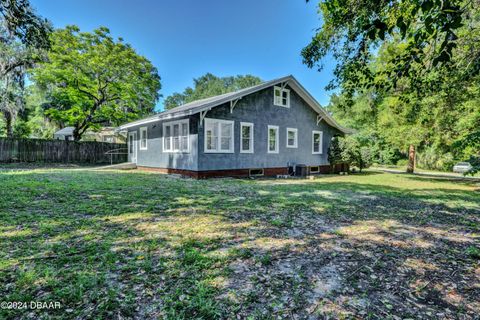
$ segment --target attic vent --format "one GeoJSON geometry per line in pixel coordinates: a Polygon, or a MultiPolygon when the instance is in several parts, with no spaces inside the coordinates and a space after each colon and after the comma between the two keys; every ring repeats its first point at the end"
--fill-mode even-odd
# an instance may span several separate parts
{"type": "Polygon", "coordinates": [[[264,171],[261,167],[260,169],[249,169],[249,176],[262,176],[264,175],[264,171]]]}
{"type": "Polygon", "coordinates": [[[310,173],[319,173],[320,171],[320,170],[319,166],[313,166],[311,167],[310,168],[310,173]]]}

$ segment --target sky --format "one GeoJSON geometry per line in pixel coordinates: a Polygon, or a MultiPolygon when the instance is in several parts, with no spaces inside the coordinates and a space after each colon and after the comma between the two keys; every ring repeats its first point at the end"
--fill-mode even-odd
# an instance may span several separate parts
{"type": "Polygon", "coordinates": [[[113,36],[122,38],[157,67],[161,80],[162,88],[160,92],[163,96],[157,104],[157,111],[163,110],[163,99],[174,92],[181,92],[188,86],[193,86],[193,79],[209,72],[219,76],[228,76],[242,74],[250,74],[255,75],[266,81],[291,74],[324,106],[328,104],[330,92],[325,91],[325,87],[332,78],[333,61],[326,61],[322,73],[303,64],[300,53],[302,48],[307,45],[321,23],[320,17],[317,13],[317,1],[293,0],[144,0],[29,0],[38,13],[51,21],[57,29],[73,24],[79,26],[82,31],[91,31],[100,26],[105,26],[109,28],[113,36]]]}

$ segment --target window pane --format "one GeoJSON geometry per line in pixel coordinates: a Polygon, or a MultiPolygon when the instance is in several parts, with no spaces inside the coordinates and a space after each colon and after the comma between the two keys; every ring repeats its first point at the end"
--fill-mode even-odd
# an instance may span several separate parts
{"type": "Polygon", "coordinates": [[[250,140],[248,137],[247,139],[243,138],[242,141],[242,150],[250,150],[250,140]]]}
{"type": "Polygon", "coordinates": [[[207,122],[206,125],[206,134],[207,150],[217,150],[217,138],[218,122],[207,122]]]}
{"type": "Polygon", "coordinates": [[[229,137],[222,137],[221,140],[221,149],[224,150],[230,150],[230,146],[231,138],[229,137]]]}
{"type": "Polygon", "coordinates": [[[174,136],[173,139],[173,149],[174,151],[178,151],[180,149],[179,138],[178,136],[174,136]]]}
{"type": "Polygon", "coordinates": [[[141,135],[141,148],[146,148],[147,144],[147,131],[144,129],[143,129],[140,131],[141,135]]]}
{"type": "Polygon", "coordinates": [[[220,131],[221,136],[220,149],[223,150],[230,150],[231,143],[232,125],[231,123],[221,123],[220,129],[221,127],[221,133],[220,131]]]}
{"type": "Polygon", "coordinates": [[[181,150],[184,151],[188,150],[188,136],[182,136],[181,141],[181,150]]]}
{"type": "Polygon", "coordinates": [[[221,136],[224,137],[229,137],[231,136],[231,132],[232,124],[230,123],[222,123],[221,126],[221,136]]]}
{"type": "Polygon", "coordinates": [[[171,126],[168,125],[168,126],[163,127],[165,128],[164,137],[164,145],[165,151],[167,151],[171,150],[171,126]]]}
{"type": "Polygon", "coordinates": [[[249,138],[250,136],[250,128],[251,130],[250,126],[242,126],[242,138],[249,138]]]}
{"type": "Polygon", "coordinates": [[[276,132],[277,130],[273,128],[270,128],[269,131],[269,150],[272,151],[276,151],[276,132]]]}
{"type": "Polygon", "coordinates": [[[188,124],[186,123],[182,123],[182,136],[187,136],[188,134],[188,124]]]}
{"type": "Polygon", "coordinates": [[[313,150],[315,152],[319,152],[320,150],[320,134],[316,133],[314,133],[313,150]]]}
{"type": "Polygon", "coordinates": [[[296,135],[296,131],[291,130],[289,131],[288,132],[287,141],[287,145],[290,146],[295,146],[296,135]]]}

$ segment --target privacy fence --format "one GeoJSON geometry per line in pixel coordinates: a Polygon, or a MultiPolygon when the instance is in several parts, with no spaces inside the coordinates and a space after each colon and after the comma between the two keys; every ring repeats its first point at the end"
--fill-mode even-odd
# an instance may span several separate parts
{"type": "Polygon", "coordinates": [[[112,163],[119,163],[127,161],[126,144],[109,143],[99,142],[79,142],[56,140],[28,139],[18,139],[0,138],[0,162],[48,162],[71,163],[109,164],[112,160],[112,163]],[[107,154],[108,152],[113,154],[107,154]]]}

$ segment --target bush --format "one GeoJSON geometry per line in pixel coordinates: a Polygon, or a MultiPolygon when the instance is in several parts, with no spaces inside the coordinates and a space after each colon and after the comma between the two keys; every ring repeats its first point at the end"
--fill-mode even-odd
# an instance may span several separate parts
{"type": "Polygon", "coordinates": [[[408,164],[409,160],[407,159],[401,159],[397,161],[396,164],[397,166],[406,167],[408,164]]]}
{"type": "Polygon", "coordinates": [[[404,157],[404,156],[398,149],[388,148],[388,147],[384,149],[379,151],[378,155],[379,159],[379,163],[384,164],[390,165],[394,164],[398,161],[404,157]]]}
{"type": "Polygon", "coordinates": [[[455,159],[451,153],[447,153],[443,154],[437,150],[433,147],[427,147],[421,152],[417,153],[417,167],[424,169],[431,170],[447,171],[451,171],[455,163],[455,159]]]}
{"type": "Polygon", "coordinates": [[[360,172],[365,168],[367,168],[371,165],[373,160],[372,153],[369,147],[362,146],[355,136],[348,136],[340,140],[340,145],[342,160],[350,164],[359,168],[360,172]]]}

